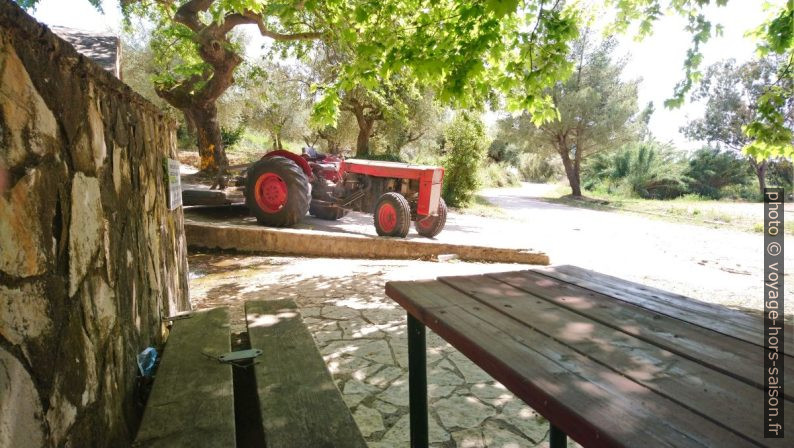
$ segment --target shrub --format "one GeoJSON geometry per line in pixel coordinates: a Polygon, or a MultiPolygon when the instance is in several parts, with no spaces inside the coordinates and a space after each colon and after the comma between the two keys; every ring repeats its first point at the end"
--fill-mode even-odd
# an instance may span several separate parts
{"type": "Polygon", "coordinates": [[[722,152],[717,149],[704,148],[695,152],[689,162],[686,174],[689,179],[689,186],[691,190],[703,196],[718,199],[724,196],[724,188],[732,186],[742,186],[747,185],[749,178],[748,163],[743,159],[738,158],[729,152],[722,152]]]}
{"type": "Polygon", "coordinates": [[[768,186],[776,186],[785,188],[786,191],[790,192],[794,186],[794,166],[791,161],[784,158],[770,160],[768,161],[767,170],[767,182],[768,186]]]}
{"type": "Polygon", "coordinates": [[[513,187],[520,185],[521,180],[518,171],[515,167],[511,166],[506,163],[498,163],[489,161],[482,165],[479,171],[480,182],[481,186],[490,188],[513,187]]]}
{"type": "Polygon", "coordinates": [[[671,148],[653,141],[649,141],[628,146],[612,154],[598,154],[589,162],[584,171],[582,184],[586,190],[605,190],[609,193],[620,192],[645,198],[662,199],[670,199],[678,197],[687,192],[687,178],[684,174],[685,167],[675,156],[671,148]]]}
{"type": "Polygon", "coordinates": [[[447,203],[452,206],[465,206],[470,202],[479,185],[477,170],[486,154],[487,148],[483,122],[475,115],[465,111],[459,113],[444,131],[443,149],[446,153],[442,162],[445,169],[445,176],[442,194],[447,203]]]}
{"type": "Polygon", "coordinates": [[[537,182],[542,183],[547,182],[561,175],[561,170],[559,165],[552,162],[549,157],[545,157],[539,154],[531,153],[524,153],[519,156],[517,162],[517,166],[519,174],[522,180],[530,182],[537,182]]]}
{"type": "Polygon", "coordinates": [[[630,162],[629,175],[625,178],[632,191],[643,198],[664,199],[669,199],[677,197],[685,193],[687,185],[681,164],[676,162],[672,153],[669,148],[661,147],[648,143],[638,145],[634,158],[630,162]]]}
{"type": "Polygon", "coordinates": [[[240,126],[235,128],[231,128],[221,127],[221,137],[223,146],[227,149],[235,146],[243,137],[245,130],[244,126],[240,126]]]}
{"type": "Polygon", "coordinates": [[[514,143],[509,143],[498,138],[491,143],[488,149],[488,157],[496,162],[505,162],[514,166],[518,161],[520,150],[514,143]]]}

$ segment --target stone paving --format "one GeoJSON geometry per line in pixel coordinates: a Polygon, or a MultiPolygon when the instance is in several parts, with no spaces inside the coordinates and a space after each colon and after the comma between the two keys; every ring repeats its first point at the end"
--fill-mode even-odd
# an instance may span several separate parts
{"type": "MultiPolygon", "coordinates": [[[[404,311],[383,293],[385,281],[432,278],[442,275],[465,275],[527,268],[522,265],[484,264],[453,262],[439,263],[419,261],[321,259],[280,257],[214,255],[191,255],[191,300],[195,309],[224,305],[232,308],[233,331],[242,331],[244,327],[243,304],[245,300],[291,298],[299,305],[305,320],[357,423],[371,447],[387,448],[408,446],[409,434],[406,319],[404,311]]],[[[548,447],[548,425],[545,420],[464,356],[432,332],[427,332],[430,442],[432,447],[459,448],[496,447],[548,447]]]]}

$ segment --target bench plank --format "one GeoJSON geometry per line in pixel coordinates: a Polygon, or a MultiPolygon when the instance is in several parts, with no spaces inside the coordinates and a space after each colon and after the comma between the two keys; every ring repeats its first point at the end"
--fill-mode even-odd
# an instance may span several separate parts
{"type": "Polygon", "coordinates": [[[192,317],[175,321],[169,336],[135,443],[136,447],[177,447],[194,448],[200,446],[232,447],[236,445],[233,391],[232,367],[221,363],[204,355],[215,357],[231,350],[228,308],[216,308],[210,310],[193,313],[192,317]]]}
{"type": "Polygon", "coordinates": [[[247,325],[251,347],[264,351],[254,368],[266,441],[268,448],[314,447],[363,448],[367,446],[324,362],[309,331],[303,323],[296,305],[292,300],[275,300],[271,301],[250,301],[245,304],[247,325]]]}
{"type": "Polygon", "coordinates": [[[504,315],[474,298],[438,281],[387,282],[386,294],[440,336],[449,342],[519,397],[575,440],[593,446],[663,446],[667,447],[758,446],[753,442],[725,428],[625,377],[612,371],[565,345],[513,319],[505,319],[504,315]]]}

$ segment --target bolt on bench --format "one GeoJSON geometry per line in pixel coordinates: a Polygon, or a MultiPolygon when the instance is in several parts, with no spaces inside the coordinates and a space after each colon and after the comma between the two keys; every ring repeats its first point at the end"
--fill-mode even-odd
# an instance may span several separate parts
{"type": "MultiPolygon", "coordinates": [[[[311,447],[364,448],[366,444],[327,368],[293,300],[249,301],[245,305],[248,336],[253,350],[261,350],[261,355],[255,358],[254,371],[261,423],[268,448],[311,447]]],[[[237,443],[235,420],[233,366],[216,359],[221,355],[231,353],[231,345],[228,309],[224,307],[192,313],[189,318],[176,320],[170,333],[134,446],[139,447],[234,447],[237,443]]]]}

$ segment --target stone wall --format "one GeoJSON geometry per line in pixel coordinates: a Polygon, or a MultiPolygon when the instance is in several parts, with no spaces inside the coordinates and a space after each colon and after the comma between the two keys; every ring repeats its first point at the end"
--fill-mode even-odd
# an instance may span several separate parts
{"type": "Polygon", "coordinates": [[[163,334],[162,317],[188,308],[186,254],[182,210],[168,211],[163,159],[176,156],[174,126],[158,110],[113,76],[86,59],[8,0],[0,0],[0,172],[0,240],[0,447],[70,446],[75,447],[128,446],[138,424],[135,392],[136,354],[147,346],[160,344],[163,334]]]}

